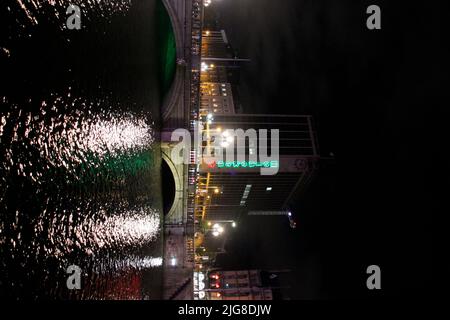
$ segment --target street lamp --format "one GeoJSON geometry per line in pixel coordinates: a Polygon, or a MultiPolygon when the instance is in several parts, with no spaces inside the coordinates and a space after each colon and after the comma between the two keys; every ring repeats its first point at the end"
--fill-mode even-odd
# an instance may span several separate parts
{"type": "Polygon", "coordinates": [[[214,114],[210,113],[206,116],[207,124],[211,124],[213,120],[214,120],[213,115],[214,114]]]}
{"type": "Polygon", "coordinates": [[[208,226],[210,226],[214,223],[213,229],[214,227],[218,228],[220,226],[219,223],[231,223],[231,225],[234,229],[237,225],[237,223],[233,220],[217,220],[213,221],[210,221],[208,222],[208,226]]]}
{"type": "Polygon", "coordinates": [[[221,193],[220,192],[220,188],[216,186],[210,187],[206,187],[205,184],[200,184],[197,190],[197,193],[207,193],[208,191],[208,189],[213,189],[215,194],[221,193]]]}
{"type": "Polygon", "coordinates": [[[221,145],[223,148],[227,148],[228,146],[234,142],[234,136],[229,134],[231,133],[227,130],[224,130],[222,134],[222,140],[221,145]]]}
{"type": "MultiPolygon", "coordinates": [[[[214,237],[218,237],[220,235],[224,232],[224,228],[220,225],[216,223],[212,226],[212,234],[214,237]]],[[[209,226],[209,223],[208,224],[209,226]]]]}

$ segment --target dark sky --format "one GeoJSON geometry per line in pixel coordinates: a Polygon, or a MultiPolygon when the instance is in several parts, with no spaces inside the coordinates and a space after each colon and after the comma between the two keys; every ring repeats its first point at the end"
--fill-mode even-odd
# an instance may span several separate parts
{"type": "Polygon", "coordinates": [[[429,184],[430,170],[433,166],[434,144],[427,134],[435,131],[438,115],[448,100],[448,64],[443,47],[444,12],[431,2],[391,1],[375,1],[382,8],[382,30],[370,31],[366,28],[366,8],[374,1],[292,0],[221,0],[216,4],[218,19],[241,57],[251,58],[252,62],[243,68],[240,88],[244,110],[255,112],[311,114],[315,116],[322,156],[335,155],[335,161],[322,161],[318,176],[306,194],[296,195],[291,204],[299,218],[300,227],[293,231],[282,221],[243,218],[243,227],[229,242],[227,256],[220,262],[229,267],[275,267],[276,261],[282,266],[290,266],[294,271],[294,288],[291,293],[292,298],[361,297],[373,295],[365,289],[365,268],[371,264],[380,264],[384,277],[383,295],[394,296],[423,294],[430,282],[432,269],[431,248],[432,215],[437,206],[429,184]]]}

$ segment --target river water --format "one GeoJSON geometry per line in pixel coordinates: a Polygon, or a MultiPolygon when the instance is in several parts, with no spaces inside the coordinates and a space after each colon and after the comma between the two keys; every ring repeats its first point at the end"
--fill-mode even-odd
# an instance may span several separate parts
{"type": "Polygon", "coordinates": [[[1,86],[0,93],[0,296],[15,299],[156,299],[161,297],[162,275],[162,233],[161,162],[159,143],[159,112],[161,97],[158,40],[164,32],[157,29],[161,3],[155,0],[68,1],[2,0],[0,7],[1,20],[0,53],[1,86]],[[82,30],[66,29],[66,9],[69,4],[80,4],[82,30]],[[66,269],[72,264],[81,268],[81,290],[68,290],[66,269]]]}

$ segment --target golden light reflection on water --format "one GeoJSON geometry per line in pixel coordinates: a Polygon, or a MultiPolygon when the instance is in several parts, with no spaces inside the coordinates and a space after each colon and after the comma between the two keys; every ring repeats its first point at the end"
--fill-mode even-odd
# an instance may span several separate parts
{"type": "Polygon", "coordinates": [[[127,269],[131,268],[139,270],[150,268],[158,267],[162,266],[163,261],[162,257],[142,257],[130,256],[125,259],[117,261],[116,263],[119,267],[121,269],[127,269]]]}
{"type": "MultiPolygon", "coordinates": [[[[54,275],[46,269],[36,271],[36,263],[46,266],[50,260],[52,267],[48,269],[63,272],[69,264],[79,264],[91,271],[86,281],[96,283],[111,274],[120,278],[124,271],[133,273],[135,282],[141,277],[135,271],[161,267],[162,263],[161,253],[157,244],[161,230],[161,210],[156,200],[160,191],[152,181],[159,170],[154,159],[157,146],[154,122],[151,115],[143,107],[134,105],[126,106],[116,103],[109,97],[88,100],[81,97],[74,97],[69,91],[64,94],[54,94],[44,101],[34,102],[30,100],[30,105],[14,105],[5,98],[0,100],[0,212],[0,256],[9,258],[0,261],[0,269],[10,272],[12,264],[28,276],[10,279],[11,286],[25,286],[28,277],[32,279],[39,272],[44,274],[42,281],[52,283],[54,275]],[[143,255],[130,254],[138,248],[152,248],[143,255]]],[[[90,288],[89,297],[101,297],[102,293],[90,288]]]]}
{"type": "MultiPolygon", "coordinates": [[[[130,8],[132,0],[16,0],[19,7],[32,25],[35,25],[39,24],[39,15],[45,12],[47,20],[49,18],[56,20],[65,20],[65,14],[66,10],[69,5],[77,5],[86,14],[83,18],[89,19],[89,11],[96,13],[96,18],[101,17],[107,18],[115,14],[124,13],[130,8]]],[[[64,23],[60,23],[62,30],[65,25],[64,23]]],[[[8,11],[12,10],[8,6],[8,11]]],[[[22,26],[26,26],[23,23],[22,26]]]]}
{"type": "Polygon", "coordinates": [[[100,167],[99,161],[105,160],[106,157],[116,157],[130,152],[137,153],[151,148],[154,141],[154,133],[147,117],[130,112],[117,112],[112,108],[97,109],[99,105],[107,105],[107,101],[86,102],[81,98],[68,99],[59,95],[51,102],[42,101],[39,112],[25,112],[17,106],[11,111],[5,114],[0,114],[0,140],[3,144],[6,161],[2,164],[5,171],[17,170],[18,175],[27,177],[37,183],[41,183],[41,179],[45,173],[33,167],[36,162],[35,156],[39,153],[39,161],[44,169],[63,169],[70,173],[72,178],[80,178],[78,167],[82,164],[87,167],[100,167]],[[12,146],[19,144],[30,152],[24,152],[22,148],[16,152],[12,146]],[[8,124],[9,128],[9,135],[5,137],[5,128],[8,124]]]}
{"type": "MultiPolygon", "coordinates": [[[[8,0],[0,6],[2,29],[5,33],[0,48],[0,57],[10,68],[5,73],[9,83],[0,94],[0,293],[13,297],[68,297],[64,283],[67,265],[78,264],[85,274],[84,283],[86,289],[77,298],[141,298],[143,274],[151,285],[150,296],[157,296],[162,262],[161,241],[161,193],[159,176],[158,143],[153,115],[159,112],[157,104],[149,102],[139,90],[123,93],[103,84],[104,79],[93,72],[85,74],[93,81],[84,82],[84,71],[73,61],[84,58],[70,52],[87,44],[85,55],[95,57],[99,43],[113,52],[117,51],[114,32],[126,25],[133,25],[138,10],[130,11],[132,3],[142,5],[140,1],[124,0],[8,0]],[[78,5],[81,9],[82,30],[75,32],[66,31],[66,10],[69,5],[78,5]],[[53,77],[59,80],[40,83],[40,79],[53,77]],[[46,68],[33,67],[40,64],[46,68]]],[[[113,88],[127,88],[133,80],[126,77],[113,80],[107,71],[107,82],[114,82],[113,88]]],[[[151,30],[153,19],[145,19],[151,30]]]]}
{"type": "Polygon", "coordinates": [[[75,250],[79,252],[83,252],[89,256],[94,256],[104,249],[117,249],[128,246],[142,246],[154,240],[159,236],[160,228],[160,219],[159,212],[149,207],[144,207],[136,210],[109,212],[103,209],[98,212],[88,212],[84,211],[79,213],[85,215],[80,219],[74,220],[74,214],[70,213],[66,216],[56,213],[49,222],[48,217],[45,213],[38,218],[35,227],[35,236],[39,239],[47,238],[49,245],[45,251],[46,255],[63,258],[75,250]],[[115,215],[108,217],[112,212],[115,215]]]}

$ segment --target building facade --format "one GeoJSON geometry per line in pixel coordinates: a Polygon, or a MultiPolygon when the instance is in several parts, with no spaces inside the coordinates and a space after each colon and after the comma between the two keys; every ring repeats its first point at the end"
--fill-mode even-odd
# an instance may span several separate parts
{"type": "Polygon", "coordinates": [[[208,274],[208,296],[209,300],[273,300],[272,289],[263,286],[263,283],[260,270],[239,270],[235,271],[213,271],[208,274]]]}
{"type": "Polygon", "coordinates": [[[211,114],[234,114],[235,110],[232,91],[231,84],[229,83],[207,82],[202,82],[200,87],[201,95],[200,109],[200,113],[204,115],[211,114]]]}
{"type": "MultiPolygon", "coordinates": [[[[279,115],[229,114],[214,114],[213,120],[206,126],[207,136],[216,135],[225,142],[221,161],[210,163],[202,163],[199,168],[199,178],[198,185],[199,195],[198,200],[200,204],[198,216],[208,216],[208,220],[233,220],[238,219],[240,215],[263,211],[280,211],[285,210],[291,196],[301,188],[305,188],[310,181],[315,171],[317,161],[319,156],[315,133],[311,116],[279,115]],[[249,130],[254,130],[257,136],[256,144],[250,140],[245,139],[244,144],[238,144],[235,137],[226,137],[227,131],[236,129],[249,130]],[[268,161],[260,156],[271,153],[271,130],[278,130],[278,157],[268,161]],[[261,167],[273,167],[276,174],[262,175],[261,167]],[[265,141],[268,152],[261,152],[261,145],[265,141]],[[238,161],[237,156],[238,152],[244,157],[244,161],[238,161]],[[228,149],[234,153],[234,157],[229,158],[228,149]],[[260,130],[267,130],[267,136],[262,135],[260,130]]],[[[206,148],[210,148],[211,155],[216,155],[209,141],[205,141],[202,146],[204,153],[206,148]]]]}
{"type": "Polygon", "coordinates": [[[201,54],[202,58],[232,58],[233,54],[231,48],[231,46],[228,41],[225,30],[215,31],[206,30],[202,32],[202,37],[201,54]]]}

